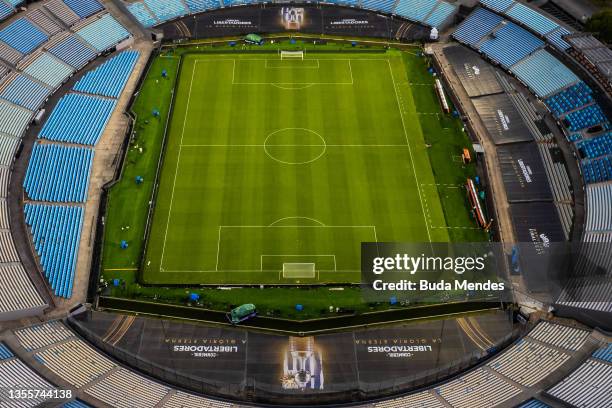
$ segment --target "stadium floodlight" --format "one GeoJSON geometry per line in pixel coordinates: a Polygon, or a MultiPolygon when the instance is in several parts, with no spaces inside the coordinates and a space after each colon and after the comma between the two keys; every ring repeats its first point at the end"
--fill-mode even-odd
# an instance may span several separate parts
{"type": "Polygon", "coordinates": [[[283,263],[283,277],[288,279],[305,278],[315,278],[316,276],[315,263],[283,263]]]}

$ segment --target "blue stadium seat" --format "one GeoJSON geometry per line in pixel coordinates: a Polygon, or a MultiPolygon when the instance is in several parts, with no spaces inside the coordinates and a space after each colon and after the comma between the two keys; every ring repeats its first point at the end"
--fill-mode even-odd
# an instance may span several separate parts
{"type": "Polygon", "coordinates": [[[393,8],[396,2],[392,0],[362,0],[362,8],[378,11],[389,14],[393,12],[393,8]]]}
{"type": "Polygon", "coordinates": [[[21,18],[16,20],[0,31],[0,40],[4,42],[21,53],[28,54],[43,43],[48,40],[48,36],[31,22],[25,18],[21,18]]]}
{"type": "Polygon", "coordinates": [[[428,17],[425,21],[425,25],[426,24],[433,27],[438,27],[446,21],[455,13],[457,9],[456,5],[441,1],[428,17]]]}
{"type": "Polygon", "coordinates": [[[583,160],[581,163],[582,174],[584,179],[586,183],[595,183],[607,181],[612,179],[612,156],[606,156],[601,158],[590,160],[583,160]]]}
{"type": "Polygon", "coordinates": [[[13,357],[13,353],[2,343],[0,343],[0,360],[3,360],[8,359],[13,357]]]}
{"type": "Polygon", "coordinates": [[[503,21],[502,17],[485,9],[478,8],[463,22],[459,26],[455,31],[453,35],[457,40],[463,43],[474,47],[479,42],[496,27],[503,21]]]}
{"type": "Polygon", "coordinates": [[[3,20],[15,13],[15,9],[7,4],[3,2],[0,2],[0,20],[3,20]]]}
{"type": "Polygon", "coordinates": [[[180,17],[189,14],[189,12],[181,0],[144,0],[144,2],[147,6],[154,14],[157,19],[161,21],[165,21],[180,17]]]}
{"type": "Polygon", "coordinates": [[[517,2],[512,7],[505,11],[506,15],[523,24],[531,29],[535,32],[541,35],[544,35],[551,32],[559,27],[559,24],[553,21],[539,12],[523,4],[517,2]]]}
{"type": "Polygon", "coordinates": [[[538,49],[544,46],[544,42],[539,39],[532,34],[513,23],[509,22],[504,22],[501,28],[491,34],[491,38],[481,43],[480,47],[480,51],[503,66],[508,68],[521,60],[538,49]]]}
{"type": "Polygon", "coordinates": [[[609,344],[605,347],[599,349],[595,352],[593,353],[593,357],[607,362],[612,363],[612,343],[607,343],[609,344]]]}
{"type": "Polygon", "coordinates": [[[480,0],[480,3],[498,12],[502,12],[506,10],[516,2],[513,0],[480,0]]]}
{"type": "Polygon", "coordinates": [[[566,113],[590,104],[594,102],[592,90],[584,82],[580,81],[579,83],[549,97],[544,100],[545,103],[556,117],[560,117],[566,113]]]}
{"type": "Polygon", "coordinates": [[[140,54],[136,51],[123,51],[94,70],[89,72],[79,80],[73,89],[80,92],[110,97],[118,98],[127,82],[140,54]]]}
{"type": "Polygon", "coordinates": [[[137,2],[131,3],[126,4],[127,8],[134,17],[145,27],[151,27],[158,24],[158,20],[153,16],[145,6],[143,2],[137,2]]]}
{"type": "Polygon", "coordinates": [[[95,145],[101,136],[104,129],[112,113],[117,100],[109,99],[104,99],[81,94],[68,94],[61,99],[40,132],[38,137],[50,140],[89,145],[95,145]]]}
{"type": "Polygon", "coordinates": [[[77,31],[77,34],[94,47],[99,52],[103,52],[113,47],[117,44],[130,36],[130,34],[116,19],[109,14],[105,14],[105,15],[77,31]]]}
{"type": "Polygon", "coordinates": [[[63,40],[49,49],[49,52],[55,56],[78,70],[96,57],[96,53],[81,40],[76,36],[73,35],[63,40]]]}
{"type": "Polygon", "coordinates": [[[598,104],[593,104],[572,112],[566,115],[564,119],[569,125],[568,127],[570,131],[577,131],[598,125],[602,125],[606,131],[609,127],[609,123],[605,115],[598,104]]]}
{"type": "Polygon", "coordinates": [[[590,139],[584,139],[576,143],[577,148],[582,152],[583,156],[590,159],[612,154],[612,132],[608,132],[604,134],[590,139]]]}
{"type": "Polygon", "coordinates": [[[399,0],[399,1],[395,9],[394,13],[403,17],[407,19],[419,22],[423,22],[427,16],[431,13],[437,4],[437,0],[399,0]]]}
{"type": "Polygon", "coordinates": [[[535,92],[537,96],[544,98],[550,95],[558,92],[562,89],[578,82],[579,78],[570,70],[557,59],[548,52],[544,50],[539,50],[528,57],[511,67],[510,70],[513,73],[535,92]]]}
{"type": "Polygon", "coordinates": [[[33,111],[37,110],[44,102],[51,93],[51,89],[44,86],[39,83],[34,81],[23,75],[19,75],[5,88],[0,95],[4,99],[33,111]]]}
{"type": "Polygon", "coordinates": [[[203,11],[220,8],[221,4],[219,0],[184,0],[192,13],[202,12],[203,11]]]}
{"type": "Polygon", "coordinates": [[[98,12],[103,10],[105,8],[96,0],[63,0],[66,5],[71,9],[82,19],[94,14],[98,12]]]}
{"type": "Polygon", "coordinates": [[[58,202],[85,202],[88,193],[90,171],[93,161],[94,153],[92,149],[84,147],[72,147],[53,144],[44,144],[36,143],[33,149],[24,181],[24,188],[29,198],[35,201],[58,202]]]}
{"type": "Polygon", "coordinates": [[[75,269],[83,219],[83,208],[79,206],[63,206],[27,203],[24,207],[25,218],[26,224],[30,227],[35,250],[39,257],[45,276],[56,296],[70,298],[72,294],[75,269]]]}

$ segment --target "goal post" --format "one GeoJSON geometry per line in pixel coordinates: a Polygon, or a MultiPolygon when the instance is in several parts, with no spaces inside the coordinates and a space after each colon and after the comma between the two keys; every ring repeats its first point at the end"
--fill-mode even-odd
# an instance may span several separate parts
{"type": "Polygon", "coordinates": [[[299,59],[303,60],[304,58],[304,52],[303,50],[297,51],[291,51],[279,50],[281,60],[290,59],[299,59]]]}
{"type": "Polygon", "coordinates": [[[282,272],[283,274],[283,278],[293,279],[300,278],[315,278],[316,276],[315,263],[283,263],[283,268],[282,272]]]}

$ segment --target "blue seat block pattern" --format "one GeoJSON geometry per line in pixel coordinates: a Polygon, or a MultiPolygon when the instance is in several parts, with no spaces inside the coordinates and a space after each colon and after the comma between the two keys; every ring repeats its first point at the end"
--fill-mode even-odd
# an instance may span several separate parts
{"type": "Polygon", "coordinates": [[[93,149],[84,147],[74,147],[52,144],[43,144],[37,143],[34,147],[29,163],[24,182],[25,191],[30,199],[36,201],[59,202],[85,202],[88,190],[90,173],[94,155],[93,149]]]}
{"type": "Polygon", "coordinates": [[[94,408],[89,405],[79,400],[75,400],[67,403],[62,406],[62,408],[94,408]]]}
{"type": "Polygon", "coordinates": [[[550,406],[540,401],[535,399],[532,399],[528,401],[519,406],[518,408],[550,408],[550,406]]]}
{"type": "Polygon", "coordinates": [[[2,98],[33,111],[37,110],[44,102],[51,92],[51,90],[37,82],[33,81],[25,76],[19,75],[4,89],[0,95],[2,98]]]}
{"type": "Polygon", "coordinates": [[[157,19],[149,12],[142,2],[136,2],[134,3],[130,3],[126,4],[127,8],[132,15],[145,27],[152,27],[158,23],[157,19]]]}
{"type": "Polygon", "coordinates": [[[13,353],[2,343],[0,343],[0,360],[3,360],[8,359],[13,357],[13,353]]]}
{"type": "Polygon", "coordinates": [[[75,36],[70,36],[60,42],[49,49],[49,52],[55,56],[78,70],[84,66],[90,61],[96,58],[96,53],[83,42],[75,36]]]}
{"type": "Polygon", "coordinates": [[[498,12],[502,12],[506,10],[516,2],[513,0],[480,0],[480,3],[498,12]]]}
{"type": "Polygon", "coordinates": [[[515,64],[538,49],[544,46],[544,42],[536,37],[532,34],[515,24],[510,22],[506,22],[503,26],[492,34],[490,39],[483,42],[480,47],[480,51],[482,52],[498,63],[507,68],[515,64]]]}
{"type": "Polygon", "coordinates": [[[130,34],[114,17],[109,14],[105,14],[104,16],[82,28],[77,31],[77,34],[94,47],[99,52],[105,51],[113,47],[123,40],[128,38],[130,34]]]}
{"type": "Polygon", "coordinates": [[[15,13],[15,9],[5,3],[0,1],[0,20],[2,20],[6,18],[15,13]]]}
{"type": "Polygon", "coordinates": [[[538,50],[528,57],[511,67],[509,70],[534,91],[542,99],[560,91],[564,88],[576,83],[580,80],[576,75],[556,58],[548,52],[544,50],[538,50]]]}
{"type": "Polygon", "coordinates": [[[83,208],[79,206],[63,206],[27,203],[24,207],[26,224],[30,227],[35,250],[39,257],[44,274],[56,296],[71,298],[73,287],[74,275],[83,220],[83,208]]]}
{"type": "Polygon", "coordinates": [[[150,10],[154,13],[158,20],[165,21],[180,17],[188,14],[189,12],[181,0],[144,0],[144,2],[150,10]]]}
{"type": "Polygon", "coordinates": [[[581,166],[583,177],[586,183],[595,183],[607,181],[612,179],[612,158],[609,156],[591,160],[584,160],[581,162],[581,166]]]}
{"type": "Polygon", "coordinates": [[[434,8],[437,4],[437,0],[400,0],[395,9],[395,14],[396,14],[408,19],[419,22],[422,22],[427,16],[434,8]]]}
{"type": "Polygon", "coordinates": [[[547,17],[535,10],[523,4],[517,2],[509,9],[504,13],[508,16],[530,28],[535,32],[541,35],[544,35],[551,32],[560,26],[559,25],[547,17]]]}
{"type": "Polygon", "coordinates": [[[89,72],[82,78],[78,81],[73,90],[80,92],[110,97],[118,98],[125,86],[139,57],[139,52],[135,51],[124,51],[104,63],[94,70],[89,72]]]}
{"type": "Polygon", "coordinates": [[[474,46],[504,20],[502,17],[488,10],[482,8],[478,8],[465,20],[463,21],[455,31],[453,35],[458,41],[468,45],[474,46]]]}
{"type": "Polygon", "coordinates": [[[371,10],[380,11],[384,13],[392,13],[394,5],[395,5],[395,1],[389,0],[362,0],[362,8],[370,9],[371,10]]]}
{"type": "Polygon", "coordinates": [[[594,101],[593,96],[593,92],[588,85],[581,81],[579,83],[568,88],[545,99],[545,103],[557,118],[566,113],[590,104],[594,101]]]}
{"type": "Polygon", "coordinates": [[[49,140],[88,145],[95,145],[99,140],[116,104],[116,100],[112,99],[104,99],[86,95],[78,94],[68,94],[62,98],[51,114],[38,136],[49,140]]]}
{"type": "Polygon", "coordinates": [[[601,124],[606,129],[608,129],[609,123],[605,115],[601,109],[600,106],[595,104],[570,113],[566,115],[564,120],[568,122],[570,131],[577,131],[601,124]]]}
{"type": "Polygon", "coordinates": [[[594,138],[581,140],[575,144],[583,153],[584,157],[589,158],[596,158],[598,157],[612,154],[612,132],[608,132],[604,134],[594,138]]]}
{"type": "Polygon", "coordinates": [[[21,18],[16,20],[0,31],[0,40],[24,54],[28,54],[43,43],[48,40],[48,36],[31,22],[25,18],[21,18]]]}
{"type": "Polygon", "coordinates": [[[219,0],[184,0],[192,13],[202,12],[203,11],[220,8],[221,5],[219,0]]]}
{"type": "Polygon", "coordinates": [[[438,27],[448,19],[457,10],[457,6],[443,1],[438,3],[438,5],[426,20],[425,23],[426,24],[433,27],[438,27]]]}
{"type": "Polygon", "coordinates": [[[609,343],[607,346],[599,349],[593,353],[593,357],[594,357],[598,359],[612,363],[612,343],[609,343]]]}
{"type": "Polygon", "coordinates": [[[63,0],[65,4],[77,14],[82,19],[94,14],[104,9],[104,7],[96,0],[63,0]]]}

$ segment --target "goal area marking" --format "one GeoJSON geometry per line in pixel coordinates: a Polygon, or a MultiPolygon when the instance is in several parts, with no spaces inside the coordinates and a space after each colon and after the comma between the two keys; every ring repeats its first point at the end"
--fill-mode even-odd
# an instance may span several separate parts
{"type": "Polygon", "coordinates": [[[304,59],[304,52],[303,50],[295,51],[291,51],[279,50],[279,52],[281,60],[286,59],[304,59]]]}
{"type": "Polygon", "coordinates": [[[309,278],[311,279],[316,277],[315,263],[283,263],[282,274],[283,278],[293,279],[298,278],[309,278]]]}

